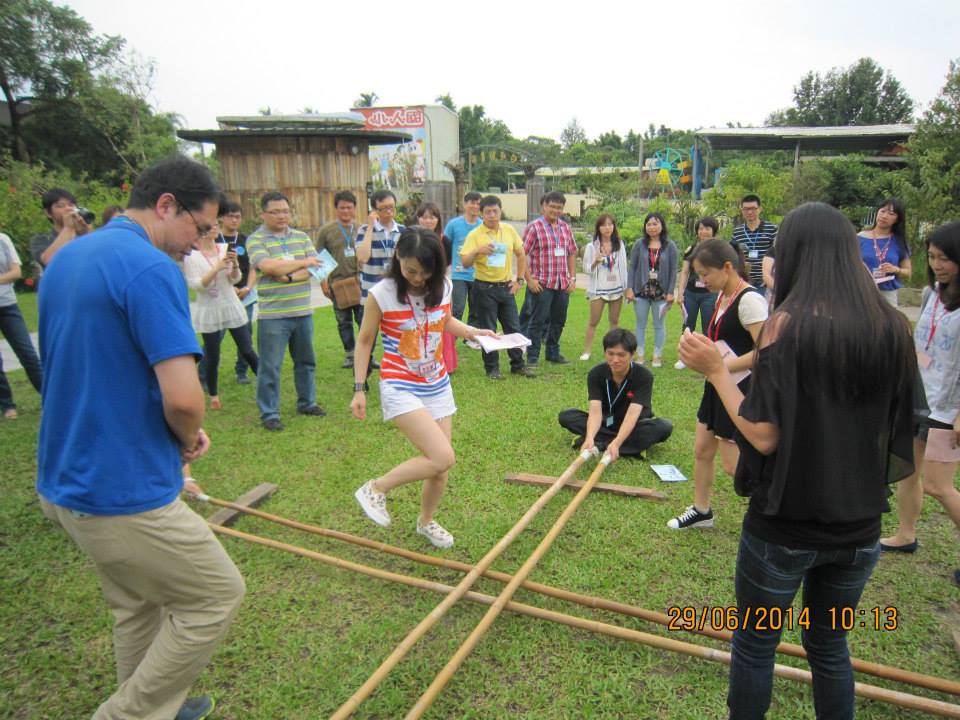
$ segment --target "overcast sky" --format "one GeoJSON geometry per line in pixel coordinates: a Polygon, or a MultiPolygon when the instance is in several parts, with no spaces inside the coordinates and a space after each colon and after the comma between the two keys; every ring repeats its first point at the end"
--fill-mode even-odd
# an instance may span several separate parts
{"type": "Polygon", "coordinates": [[[345,112],[361,92],[377,92],[380,105],[430,104],[438,94],[450,93],[458,106],[483,104],[488,116],[505,121],[515,136],[542,135],[556,138],[574,115],[592,138],[607,130],[645,129],[649,123],[683,129],[726,125],[727,121],[759,126],[771,111],[791,105],[793,87],[808,70],[823,72],[869,55],[898,78],[922,111],[941,89],[950,59],[960,57],[960,2],[953,0],[872,1],[808,0],[804,2],[667,0],[660,2],[535,2],[488,0],[484,2],[291,2],[287,0],[166,0],[150,3],[127,0],[67,0],[99,33],[123,35],[133,49],[156,62],[157,72],[152,101],[160,110],[180,113],[190,128],[214,128],[217,115],[255,114],[264,105],[289,114],[309,106],[320,112],[345,112]]]}

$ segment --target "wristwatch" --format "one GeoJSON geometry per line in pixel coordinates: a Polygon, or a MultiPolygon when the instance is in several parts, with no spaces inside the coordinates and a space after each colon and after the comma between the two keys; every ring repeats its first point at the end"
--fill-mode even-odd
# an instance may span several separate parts
{"type": "Polygon", "coordinates": [[[369,392],[369,386],[368,382],[364,382],[360,383],[354,383],[354,392],[362,392],[366,393],[369,392]]]}

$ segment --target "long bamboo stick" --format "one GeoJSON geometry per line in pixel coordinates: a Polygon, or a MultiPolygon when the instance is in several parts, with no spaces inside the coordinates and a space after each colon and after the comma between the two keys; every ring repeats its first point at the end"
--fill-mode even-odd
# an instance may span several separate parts
{"type": "MultiPolygon", "coordinates": [[[[529,616],[641,644],[729,665],[731,653],[599,622],[511,601],[506,604],[506,609],[529,616]]],[[[332,566],[360,573],[372,577],[442,594],[453,593],[454,587],[445,584],[375,568],[278,541],[242,532],[231,528],[210,524],[214,532],[319,561],[332,566]]],[[[855,695],[948,718],[960,718],[960,706],[936,700],[878,687],[858,682],[855,686],[855,695]]],[[[776,676],[812,684],[811,672],[776,663],[773,670],[776,676]]],[[[491,605],[496,601],[495,597],[469,590],[463,597],[480,604],[491,605]]]]}
{"type": "Polygon", "coordinates": [[[423,715],[475,647],[523,582],[552,544],[569,519],[590,492],[612,460],[610,455],[605,453],[587,481],[577,493],[533,552],[502,591],[495,602],[464,642],[407,714],[405,720],[416,720],[423,715]]]}
{"type": "MultiPolygon", "coordinates": [[[[208,496],[202,496],[202,500],[214,505],[235,510],[278,524],[321,536],[383,552],[424,564],[465,572],[472,570],[474,566],[455,560],[420,553],[344,532],[307,524],[243,505],[208,496]]],[[[547,596],[592,608],[638,618],[669,627],[675,619],[663,613],[596,596],[575,593],[567,590],[525,579],[521,587],[547,596]]],[[[851,657],[850,661],[854,671],[944,693],[960,695],[960,682],[851,657]]],[[[683,628],[688,632],[728,642],[732,639],[732,632],[713,628],[708,624],[701,628],[683,628]]],[[[777,652],[799,658],[806,658],[806,650],[798,644],[783,642],[777,646],[777,652]]],[[[487,568],[483,576],[507,584],[514,576],[487,568]]]]}
{"type": "Polygon", "coordinates": [[[443,599],[401,642],[354,694],[331,716],[331,720],[346,720],[376,688],[416,643],[467,591],[493,562],[529,524],[540,510],[554,497],[577,470],[595,451],[585,450],[578,456],[550,488],[540,497],[511,529],[475,566],[461,581],[452,592],[443,599]]]}

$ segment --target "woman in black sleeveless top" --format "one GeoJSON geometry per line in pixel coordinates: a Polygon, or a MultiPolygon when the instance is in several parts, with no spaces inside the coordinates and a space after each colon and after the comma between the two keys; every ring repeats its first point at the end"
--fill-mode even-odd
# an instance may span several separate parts
{"type": "MultiPolygon", "coordinates": [[[[707,334],[714,342],[722,342],[727,354],[724,360],[731,372],[741,374],[752,366],[755,341],[767,316],[767,303],[742,275],[745,266],[743,260],[728,242],[721,240],[707,240],[699,243],[690,263],[708,289],[719,294],[707,328],[707,334]]],[[[740,454],[734,442],[735,427],[710,383],[706,382],[697,415],[694,474],[694,503],[668,522],[668,528],[679,529],[713,527],[714,519],[710,498],[715,474],[714,461],[719,448],[724,470],[732,476],[740,454]]],[[[748,375],[740,379],[739,387],[744,393],[748,389],[750,380],[748,375]]]]}
{"type": "Polygon", "coordinates": [[[918,369],[908,320],[884,300],[862,265],[855,230],[841,212],[823,203],[807,203],[788,214],[777,233],[776,292],[774,312],[761,333],[750,388],[746,397],[734,383],[713,343],[702,335],[686,334],[680,342],[680,357],[709,380],[735,424],[742,455],[735,476],[736,493],[751,498],[741,533],[735,579],[739,622],[733,637],[727,702],[731,719],[763,718],[771,703],[774,662],[782,626],[768,620],[777,614],[786,617],[802,584],[804,594],[795,615],[812,673],[816,717],[843,720],[854,718],[854,681],[842,615],[857,618],[857,604],[878,557],[882,512],[888,512],[889,485],[913,473],[913,379],[918,369]]]}

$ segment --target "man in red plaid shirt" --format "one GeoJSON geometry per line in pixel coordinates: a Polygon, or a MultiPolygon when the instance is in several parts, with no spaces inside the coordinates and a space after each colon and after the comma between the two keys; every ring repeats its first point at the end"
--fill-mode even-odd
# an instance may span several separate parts
{"type": "Polygon", "coordinates": [[[575,288],[577,248],[571,227],[559,218],[565,207],[565,196],[559,190],[546,193],[541,203],[544,214],[528,225],[523,236],[527,265],[525,276],[530,302],[529,338],[531,342],[527,352],[527,364],[531,367],[538,365],[541,343],[546,344],[546,361],[565,365],[570,361],[560,354],[559,343],[566,319],[569,297],[575,288]]]}

